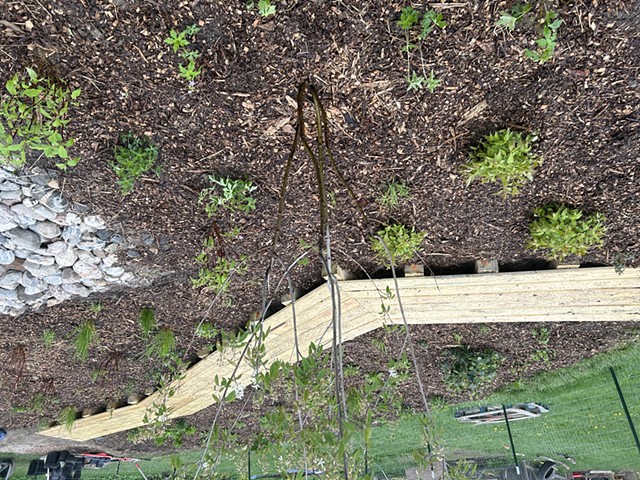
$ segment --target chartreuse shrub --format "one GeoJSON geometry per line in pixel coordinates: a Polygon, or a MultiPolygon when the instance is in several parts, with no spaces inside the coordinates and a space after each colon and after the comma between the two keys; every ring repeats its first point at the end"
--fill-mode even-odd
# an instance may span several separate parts
{"type": "Polygon", "coordinates": [[[57,160],[56,167],[63,169],[74,166],[78,163],[79,159],[70,157],[67,149],[73,145],[74,139],[63,139],[62,130],[69,122],[67,115],[70,107],[78,104],[74,101],[81,95],[81,89],[72,90],[62,83],[40,75],[34,69],[26,68],[26,74],[16,74],[6,82],[6,92],[0,100],[0,163],[21,166],[26,162],[28,150],[41,151],[45,157],[57,160]]]}
{"type": "Polygon", "coordinates": [[[507,128],[485,136],[478,146],[472,147],[469,162],[462,167],[463,174],[467,177],[467,185],[478,179],[481,183],[496,182],[500,183],[501,188],[499,193],[504,197],[517,194],[521,186],[527,182],[532,180],[535,169],[542,163],[542,159],[531,152],[533,142],[538,138],[534,135],[525,135],[520,132],[515,132],[507,128]]]}
{"type": "Polygon", "coordinates": [[[462,345],[446,350],[445,359],[443,364],[444,382],[448,389],[457,394],[468,394],[473,398],[496,377],[498,369],[502,361],[500,354],[490,349],[475,349],[467,345],[462,345]]]}
{"type": "Polygon", "coordinates": [[[426,236],[426,232],[420,231],[416,232],[414,226],[410,230],[403,225],[397,224],[387,226],[383,229],[378,231],[376,235],[372,240],[372,248],[378,260],[387,267],[394,267],[399,263],[407,262],[413,259],[416,251],[426,236]],[[391,263],[388,255],[387,248],[393,259],[391,263]]]}
{"type": "Polygon", "coordinates": [[[151,144],[148,138],[138,136],[130,132],[121,135],[119,141],[114,150],[114,159],[110,162],[110,166],[114,171],[118,177],[118,184],[120,185],[122,193],[126,195],[132,191],[135,181],[147,172],[153,170],[158,174],[158,168],[156,164],[158,157],[158,151],[157,147],[151,144]]]}
{"type": "Polygon", "coordinates": [[[584,256],[591,247],[601,247],[606,230],[604,214],[597,212],[586,214],[581,210],[560,204],[549,204],[537,208],[534,212],[534,221],[529,224],[531,238],[527,247],[533,250],[546,250],[550,258],[560,261],[569,255],[584,256]]]}

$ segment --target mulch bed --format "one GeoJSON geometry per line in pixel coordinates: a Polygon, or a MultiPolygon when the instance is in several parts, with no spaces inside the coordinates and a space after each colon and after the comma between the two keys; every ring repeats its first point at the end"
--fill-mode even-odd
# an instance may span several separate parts
{"type": "MultiPolygon", "coordinates": [[[[249,314],[261,306],[263,275],[278,208],[279,188],[296,120],[293,102],[298,84],[307,77],[317,86],[330,116],[333,150],[339,165],[373,224],[396,221],[428,232],[423,247],[425,262],[438,272],[454,271],[475,258],[493,257],[506,264],[534,256],[525,246],[532,209],[549,201],[560,201],[606,214],[608,230],[604,249],[590,253],[583,261],[611,265],[617,253],[637,253],[640,240],[639,73],[638,3],[622,1],[549,2],[564,20],[554,61],[540,67],[521,55],[536,37],[536,24],[526,22],[511,35],[496,31],[494,24],[507,2],[479,1],[441,10],[449,27],[426,40],[423,51],[426,64],[443,81],[436,93],[407,91],[403,36],[395,23],[405,2],[277,1],[277,16],[265,21],[241,2],[70,1],[7,1],[3,2],[0,46],[1,82],[27,66],[36,65],[84,90],[67,131],[82,162],[64,175],[64,193],[73,200],[84,203],[127,234],[150,233],[170,249],[149,246],[136,261],[169,274],[151,288],[120,292],[1,320],[0,424],[6,428],[35,427],[41,418],[54,418],[68,404],[80,408],[97,406],[152,385],[158,364],[144,356],[146,342],[139,333],[138,318],[141,307],[152,306],[161,324],[175,331],[180,349],[190,344],[194,329],[211,302],[211,295],[191,288],[190,278],[198,270],[194,260],[213,224],[197,200],[209,174],[249,178],[258,186],[256,211],[246,215],[220,214],[214,221],[223,232],[239,225],[242,237],[224,245],[227,256],[252,255],[248,273],[235,281],[229,293],[233,306],[215,305],[209,315],[218,326],[232,330],[245,325],[249,314]],[[546,160],[519,196],[502,200],[493,185],[465,184],[459,169],[483,134],[509,126],[540,133],[536,149],[546,160]],[[129,131],[149,135],[161,150],[162,174],[139,181],[133,193],[123,198],[108,164],[119,133],[129,131]],[[177,75],[179,58],[163,41],[171,28],[181,29],[195,23],[202,26],[192,46],[200,52],[203,71],[192,93],[177,75]],[[72,358],[71,331],[85,319],[94,317],[100,341],[84,364],[72,358]],[[386,183],[396,179],[408,184],[412,198],[389,212],[377,203],[386,183]],[[40,392],[46,396],[44,413],[17,413],[40,392]],[[47,329],[57,331],[57,341],[47,350],[42,336],[47,329]],[[96,315],[89,304],[99,300],[104,308],[96,315]],[[483,100],[487,106],[474,116],[470,114],[483,100]],[[95,379],[97,370],[107,370],[107,375],[95,379]]],[[[425,349],[421,359],[430,394],[452,398],[444,389],[439,358],[456,331],[470,344],[491,345],[507,358],[496,385],[539,370],[568,364],[628,340],[637,324],[567,324],[550,326],[552,363],[519,369],[538,347],[530,325],[436,326],[415,329],[425,349]]],[[[301,253],[300,240],[315,243],[318,227],[317,188],[311,164],[299,154],[291,179],[278,251],[285,264],[301,253]]],[[[374,270],[377,266],[356,209],[334,175],[326,179],[333,199],[330,209],[334,254],[343,265],[374,270]]],[[[371,339],[383,334],[377,331],[347,346],[347,359],[370,370],[385,368],[381,359],[372,354],[371,339]]],[[[295,284],[308,289],[321,281],[318,261],[293,269],[295,284]]],[[[212,413],[207,410],[190,418],[199,428],[207,429],[212,413]]],[[[124,433],[105,440],[113,447],[128,448],[124,433]]],[[[204,340],[195,340],[190,357],[204,340]]]]}

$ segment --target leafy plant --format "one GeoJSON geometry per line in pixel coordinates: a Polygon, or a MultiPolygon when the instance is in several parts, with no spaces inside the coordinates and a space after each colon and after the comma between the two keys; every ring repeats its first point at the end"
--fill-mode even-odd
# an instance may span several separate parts
{"type": "Polygon", "coordinates": [[[531,4],[525,4],[515,3],[509,11],[502,11],[499,19],[496,23],[496,26],[505,28],[512,32],[515,28],[516,24],[529,12],[531,11],[531,4]]]}
{"type": "Polygon", "coordinates": [[[267,17],[271,15],[275,15],[276,11],[276,6],[272,5],[270,0],[259,0],[258,3],[258,10],[259,14],[263,17],[267,17]]]}
{"type": "Polygon", "coordinates": [[[399,205],[400,201],[409,197],[410,196],[408,187],[404,183],[397,181],[393,181],[388,184],[385,193],[380,197],[379,202],[382,206],[386,208],[390,208],[399,205]]]}
{"type": "Polygon", "coordinates": [[[155,435],[154,438],[155,445],[164,445],[169,442],[175,447],[178,448],[182,446],[184,442],[184,437],[194,435],[197,433],[196,427],[187,423],[184,419],[178,419],[170,426],[163,429],[160,435],[155,435]]]}
{"type": "Polygon", "coordinates": [[[542,30],[542,37],[536,40],[536,42],[538,49],[535,51],[528,49],[525,50],[525,56],[530,59],[538,63],[543,64],[550,60],[553,56],[555,48],[557,44],[557,32],[563,22],[554,11],[548,11],[545,17],[542,30]]]}
{"type": "Polygon", "coordinates": [[[103,307],[101,303],[99,302],[95,302],[90,305],[90,311],[96,315],[102,311],[103,309],[103,307]]]}
{"type": "Polygon", "coordinates": [[[628,253],[622,252],[614,255],[614,271],[620,275],[623,274],[626,268],[629,264],[635,260],[635,255],[632,253],[628,253]]]}
{"type": "Polygon", "coordinates": [[[418,24],[420,17],[420,12],[410,6],[406,6],[406,7],[402,9],[400,17],[398,21],[398,25],[402,30],[407,31],[411,29],[414,25],[418,24]]]}
{"type": "Polygon", "coordinates": [[[144,307],[140,312],[139,319],[139,324],[143,337],[148,338],[150,337],[151,333],[157,326],[157,322],[155,316],[155,312],[152,308],[148,307],[144,307]]]}
{"type": "Polygon", "coordinates": [[[74,424],[77,417],[77,411],[73,406],[69,406],[64,408],[61,412],[58,417],[58,422],[69,432],[71,432],[74,424]]]}
{"type": "Polygon", "coordinates": [[[246,181],[238,179],[220,178],[213,175],[209,176],[210,182],[214,185],[201,191],[199,198],[199,203],[205,203],[205,210],[210,218],[222,208],[231,211],[238,211],[248,213],[255,210],[256,200],[248,194],[256,190],[257,187],[253,185],[253,181],[246,181]],[[222,193],[220,196],[218,187],[222,187],[222,193]]]}
{"type": "Polygon", "coordinates": [[[200,31],[200,27],[194,24],[187,27],[179,33],[176,29],[171,29],[169,37],[165,38],[164,42],[168,44],[172,47],[174,53],[178,53],[187,62],[179,64],[179,75],[188,82],[189,91],[193,91],[195,84],[195,80],[202,72],[202,68],[197,66],[196,61],[200,55],[197,50],[190,50],[185,48],[191,44],[187,37],[192,38],[200,31]]]}
{"type": "Polygon", "coordinates": [[[441,80],[437,79],[434,74],[434,70],[432,69],[429,76],[425,82],[425,86],[430,93],[434,93],[435,89],[441,85],[441,80]]]}
{"type": "Polygon", "coordinates": [[[193,288],[198,288],[205,287],[212,290],[214,294],[224,293],[227,292],[230,285],[230,278],[232,273],[243,274],[247,272],[247,267],[245,263],[246,257],[241,257],[239,261],[222,258],[218,258],[212,266],[210,262],[209,255],[205,252],[201,252],[196,258],[196,262],[204,266],[199,269],[197,277],[191,279],[193,288]]]}
{"type": "Polygon", "coordinates": [[[190,43],[186,38],[187,31],[183,30],[182,32],[178,32],[174,29],[171,29],[169,37],[165,38],[164,42],[170,45],[176,54],[180,48],[184,47],[189,45],[190,43]]]}
{"type": "Polygon", "coordinates": [[[150,344],[147,349],[147,356],[151,357],[166,358],[170,357],[174,351],[176,346],[175,336],[172,330],[167,327],[159,329],[152,338],[150,344]]]}
{"type": "Polygon", "coordinates": [[[87,320],[75,329],[73,342],[74,346],[74,357],[84,362],[87,358],[89,348],[95,340],[96,330],[93,320],[87,320]]]}
{"type": "Polygon", "coordinates": [[[541,327],[537,329],[532,329],[531,333],[534,338],[538,343],[540,345],[547,345],[550,340],[550,333],[548,328],[544,327],[541,327]]]}
{"type": "Polygon", "coordinates": [[[47,349],[51,348],[54,343],[56,339],[56,332],[52,330],[46,330],[43,334],[43,342],[45,349],[47,349]]]}
{"type": "Polygon", "coordinates": [[[470,156],[470,161],[462,167],[463,173],[467,179],[467,185],[477,179],[482,183],[499,181],[501,185],[500,194],[504,197],[517,194],[521,186],[532,179],[535,169],[543,162],[540,157],[531,153],[532,143],[538,138],[534,135],[524,135],[519,132],[514,132],[507,128],[485,136],[478,147],[473,147],[470,156]]]}
{"type": "Polygon", "coordinates": [[[402,9],[397,25],[405,33],[405,44],[401,50],[407,55],[407,74],[406,78],[408,86],[408,90],[419,90],[426,87],[432,94],[442,82],[436,78],[433,70],[427,75],[424,60],[422,53],[422,43],[427,37],[432,32],[437,28],[444,29],[448,24],[442,19],[442,13],[437,13],[431,9],[422,14],[410,5],[402,9]],[[419,52],[422,75],[413,70],[411,64],[413,52],[417,50],[419,52]]]}
{"type": "Polygon", "coordinates": [[[409,261],[414,257],[415,251],[419,249],[421,243],[426,236],[426,232],[416,232],[414,226],[410,230],[403,225],[397,224],[387,226],[383,229],[378,231],[376,235],[372,240],[372,248],[378,260],[388,267],[395,267],[398,262],[403,263],[409,261]],[[393,259],[390,264],[388,253],[384,246],[385,244],[393,259]]]}
{"type": "Polygon", "coordinates": [[[197,337],[208,339],[212,339],[217,337],[220,332],[212,323],[208,322],[203,322],[197,326],[195,333],[197,337]]]}
{"type": "Polygon", "coordinates": [[[119,144],[115,146],[114,153],[114,160],[110,161],[110,166],[119,178],[118,183],[121,187],[122,193],[126,195],[132,191],[136,180],[141,177],[145,173],[155,168],[158,174],[158,168],[156,164],[158,157],[158,151],[157,147],[151,144],[149,139],[145,137],[141,137],[130,132],[120,135],[119,144]]]}
{"type": "Polygon", "coordinates": [[[591,247],[601,247],[604,242],[603,238],[606,232],[605,219],[604,214],[597,212],[586,214],[581,210],[560,204],[549,204],[534,209],[534,221],[529,225],[531,237],[527,247],[533,250],[548,250],[550,258],[560,261],[570,255],[584,256],[591,247]]]}
{"type": "Polygon", "coordinates": [[[64,170],[77,164],[80,158],[70,158],[67,149],[73,145],[74,139],[63,140],[62,130],[69,122],[67,116],[70,106],[77,106],[76,100],[81,94],[81,89],[70,90],[63,83],[39,75],[33,68],[26,68],[26,74],[17,74],[7,81],[6,88],[8,95],[4,95],[0,104],[0,164],[11,164],[19,167],[27,161],[27,150],[41,151],[47,158],[58,159],[57,167],[64,170]]]}
{"type": "Polygon", "coordinates": [[[495,351],[488,349],[475,349],[467,344],[449,349],[445,354],[445,361],[443,365],[444,377],[444,382],[447,388],[458,394],[470,394],[472,398],[476,397],[480,391],[496,377],[498,369],[502,361],[502,357],[495,351]]]}

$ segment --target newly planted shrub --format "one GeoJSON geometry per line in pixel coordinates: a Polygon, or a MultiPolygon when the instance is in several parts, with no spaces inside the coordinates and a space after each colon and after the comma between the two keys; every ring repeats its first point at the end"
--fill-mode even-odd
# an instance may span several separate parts
{"type": "Polygon", "coordinates": [[[416,232],[414,226],[410,230],[403,225],[395,224],[387,226],[383,229],[378,231],[376,235],[372,240],[372,247],[378,260],[388,267],[394,267],[399,263],[403,263],[409,261],[414,258],[415,253],[426,236],[426,233],[421,231],[416,232]],[[390,262],[388,254],[385,246],[385,244],[394,261],[390,262]]]}
{"type": "Polygon", "coordinates": [[[201,29],[195,24],[187,27],[183,30],[179,32],[174,29],[171,30],[169,37],[165,38],[164,42],[171,46],[174,53],[178,53],[186,62],[179,65],[179,75],[188,82],[189,91],[193,91],[195,86],[195,80],[202,72],[202,68],[197,66],[196,61],[201,55],[197,50],[192,50],[187,48],[191,43],[188,38],[192,39],[201,29]]]}
{"type": "Polygon", "coordinates": [[[591,247],[601,247],[606,230],[604,214],[597,212],[590,214],[585,214],[582,210],[559,204],[549,204],[537,208],[534,212],[534,221],[529,225],[531,237],[528,247],[533,250],[547,250],[550,258],[560,261],[569,255],[584,256],[591,247]]]}
{"type": "Polygon", "coordinates": [[[63,169],[74,166],[78,163],[79,159],[70,157],[67,149],[73,145],[74,139],[63,139],[62,130],[69,122],[67,115],[70,106],[78,105],[75,101],[81,94],[81,89],[71,90],[60,82],[41,76],[32,69],[27,67],[26,74],[15,74],[6,84],[7,93],[2,97],[0,105],[0,164],[23,165],[27,160],[28,150],[41,151],[47,158],[58,159],[57,167],[63,169]]]}
{"type": "Polygon", "coordinates": [[[221,178],[211,175],[209,179],[213,186],[202,190],[199,196],[199,203],[204,203],[207,214],[210,217],[217,213],[221,208],[231,211],[238,211],[248,213],[255,210],[256,200],[248,195],[252,192],[255,191],[257,187],[253,185],[252,181],[246,181],[238,179],[221,178]]]}
{"type": "Polygon", "coordinates": [[[402,50],[407,56],[407,78],[408,90],[419,90],[426,87],[432,94],[442,82],[436,77],[433,68],[428,75],[422,53],[422,43],[427,37],[431,33],[437,28],[444,29],[448,24],[442,19],[442,13],[437,13],[433,10],[429,10],[422,13],[411,6],[407,6],[402,10],[397,24],[405,35],[405,44],[402,50]],[[412,69],[412,57],[415,50],[419,52],[421,70],[421,74],[412,69]]]}
{"type": "Polygon", "coordinates": [[[509,129],[505,129],[486,136],[477,147],[473,147],[470,156],[470,161],[462,167],[463,173],[467,179],[467,185],[477,179],[482,183],[493,182],[499,182],[501,186],[500,193],[503,197],[517,194],[521,186],[527,182],[532,180],[535,169],[542,163],[542,159],[538,156],[531,153],[532,143],[538,138],[534,135],[524,135],[520,132],[514,132],[509,129]]]}
{"type": "Polygon", "coordinates": [[[448,389],[458,394],[469,394],[475,398],[479,392],[495,378],[499,367],[502,361],[502,357],[495,351],[488,349],[475,349],[467,345],[462,345],[448,350],[445,355],[445,361],[443,365],[444,377],[444,382],[448,389]]]}
{"type": "Polygon", "coordinates": [[[203,251],[195,260],[202,265],[198,272],[197,277],[191,279],[193,288],[198,288],[205,287],[211,290],[214,294],[224,293],[228,290],[232,273],[241,274],[246,273],[247,267],[245,263],[246,257],[241,257],[239,261],[231,260],[224,258],[218,258],[212,266],[207,254],[203,251]]]}
{"type": "Polygon", "coordinates": [[[148,138],[144,137],[140,137],[132,133],[127,133],[120,136],[119,143],[114,150],[114,160],[110,161],[110,166],[119,178],[118,183],[121,187],[122,193],[126,195],[132,191],[135,181],[147,172],[154,169],[156,174],[158,173],[158,168],[156,164],[158,157],[158,151],[157,147],[151,144],[148,138]]]}
{"type": "Polygon", "coordinates": [[[557,32],[563,22],[554,11],[550,11],[546,13],[543,25],[542,32],[542,37],[536,40],[537,50],[526,49],[525,54],[526,57],[538,63],[543,64],[550,60],[553,56],[557,42],[557,32]]]}

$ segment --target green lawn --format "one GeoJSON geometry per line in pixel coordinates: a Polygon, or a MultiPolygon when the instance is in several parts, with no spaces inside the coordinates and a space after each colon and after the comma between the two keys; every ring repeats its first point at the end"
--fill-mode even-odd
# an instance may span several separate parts
{"type": "MultiPolygon", "coordinates": [[[[631,415],[640,431],[640,344],[636,343],[623,349],[603,354],[572,367],[540,375],[524,383],[521,388],[508,388],[480,401],[466,404],[465,406],[512,404],[523,402],[534,402],[547,405],[551,411],[538,418],[510,422],[515,448],[521,459],[536,460],[540,455],[562,460],[558,454],[569,455],[577,461],[573,469],[640,469],[640,453],[636,447],[609,370],[610,365],[614,367],[631,415]]],[[[512,456],[505,424],[470,425],[458,423],[452,415],[461,405],[434,410],[434,420],[448,453],[467,452],[483,456],[502,456],[511,462],[512,456]]],[[[405,417],[394,427],[380,431],[376,459],[378,464],[388,465],[394,457],[407,460],[407,452],[420,445],[419,426],[413,417],[405,417]]]]}
{"type": "MultiPolygon", "coordinates": [[[[505,424],[477,425],[460,424],[453,416],[455,410],[467,406],[510,404],[525,402],[534,402],[547,405],[551,411],[538,418],[511,422],[516,451],[521,459],[535,460],[542,456],[561,459],[558,454],[569,455],[577,461],[572,470],[591,469],[640,469],[640,454],[636,447],[609,371],[610,366],[614,367],[632,417],[640,427],[640,342],[625,348],[602,354],[571,367],[540,375],[521,383],[518,387],[512,386],[477,402],[433,409],[434,420],[441,443],[452,458],[462,453],[478,457],[499,457],[505,462],[512,462],[512,457],[505,424]]],[[[414,465],[411,452],[423,445],[417,418],[406,414],[397,423],[378,426],[374,431],[369,464],[372,471],[390,473],[400,472],[405,467],[414,465]]],[[[169,470],[169,456],[140,463],[147,476],[169,470]]],[[[101,470],[83,472],[83,479],[114,477],[115,465],[110,465],[101,470]]],[[[142,478],[132,465],[124,464],[121,469],[122,478],[142,478]]],[[[27,462],[22,456],[14,478],[24,477],[27,462]]],[[[185,452],[180,455],[185,463],[194,462],[198,457],[198,452],[185,452]]],[[[231,472],[232,461],[224,461],[221,471],[231,472]]],[[[259,473],[258,460],[254,454],[254,474],[259,473]]]]}

